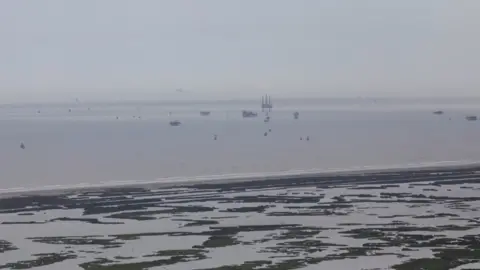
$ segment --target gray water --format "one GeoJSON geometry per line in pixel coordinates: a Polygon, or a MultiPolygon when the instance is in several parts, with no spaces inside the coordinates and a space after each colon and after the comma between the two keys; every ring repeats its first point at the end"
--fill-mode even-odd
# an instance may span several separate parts
{"type": "Polygon", "coordinates": [[[107,181],[144,181],[173,176],[188,176],[312,169],[347,168],[358,166],[380,165],[385,166],[439,161],[480,160],[480,122],[469,122],[464,119],[465,115],[472,114],[480,115],[480,103],[476,100],[388,100],[352,99],[274,100],[274,107],[269,124],[264,123],[262,114],[253,119],[242,119],[240,110],[249,109],[260,111],[258,101],[238,101],[94,103],[8,105],[0,106],[0,189],[23,187],[40,187],[50,185],[73,185],[83,183],[99,183],[107,181]],[[180,127],[171,127],[168,123],[171,119],[183,122],[180,127]],[[432,110],[444,109],[445,115],[433,115],[432,110]],[[203,110],[212,111],[211,115],[207,117],[198,114],[203,110]],[[294,121],[292,113],[298,110],[301,118],[294,121]],[[25,142],[26,150],[20,149],[20,142],[25,142]],[[273,130],[267,137],[263,135],[269,129],[273,130]],[[310,142],[299,139],[310,136],[310,142]],[[213,134],[218,134],[218,140],[213,140],[213,134]]]}

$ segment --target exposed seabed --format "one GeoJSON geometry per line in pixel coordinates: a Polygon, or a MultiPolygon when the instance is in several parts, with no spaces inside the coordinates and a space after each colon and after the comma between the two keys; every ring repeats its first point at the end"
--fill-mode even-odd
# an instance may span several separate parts
{"type": "Polygon", "coordinates": [[[376,168],[353,171],[294,174],[269,176],[265,175],[224,179],[201,179],[196,182],[169,182],[127,183],[123,186],[103,186],[76,188],[5,191],[0,201],[0,269],[168,269],[172,270],[209,269],[394,269],[401,270],[432,269],[480,269],[480,195],[480,165],[472,163],[452,166],[407,167],[384,170],[376,168]]]}

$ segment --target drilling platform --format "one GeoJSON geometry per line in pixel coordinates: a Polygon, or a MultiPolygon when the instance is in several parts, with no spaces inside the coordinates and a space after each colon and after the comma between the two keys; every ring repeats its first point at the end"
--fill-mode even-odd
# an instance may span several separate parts
{"type": "Polygon", "coordinates": [[[273,103],[272,105],[271,97],[267,95],[263,96],[262,97],[262,102],[261,106],[262,108],[262,112],[269,111],[267,112],[271,112],[273,108],[273,103]]]}

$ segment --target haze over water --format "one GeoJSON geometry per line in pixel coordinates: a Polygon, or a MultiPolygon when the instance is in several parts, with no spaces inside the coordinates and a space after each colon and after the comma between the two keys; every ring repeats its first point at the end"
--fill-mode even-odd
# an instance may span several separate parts
{"type": "Polygon", "coordinates": [[[480,131],[480,122],[467,122],[464,118],[468,114],[480,115],[479,100],[453,99],[380,99],[376,101],[372,99],[346,99],[275,100],[270,123],[264,123],[262,113],[258,118],[246,119],[241,118],[241,110],[248,109],[259,111],[259,101],[195,101],[55,104],[45,105],[5,105],[0,108],[0,188],[39,187],[50,185],[73,185],[83,183],[96,184],[107,181],[144,181],[173,176],[190,176],[312,169],[349,168],[356,166],[394,166],[414,163],[469,160],[474,161],[480,160],[480,146],[477,142],[480,131]],[[182,121],[182,126],[172,128],[169,124],[172,119],[182,121]],[[432,110],[445,110],[445,115],[433,115],[432,110]],[[210,116],[200,116],[199,112],[204,110],[213,112],[210,116]],[[300,112],[300,119],[294,120],[292,114],[295,110],[300,112]],[[20,148],[20,142],[25,142],[26,150],[20,148]],[[307,136],[311,137],[310,141],[299,140],[307,136]],[[218,140],[213,140],[213,134],[218,134],[218,140]],[[270,129],[268,136],[263,135],[270,129]]]}

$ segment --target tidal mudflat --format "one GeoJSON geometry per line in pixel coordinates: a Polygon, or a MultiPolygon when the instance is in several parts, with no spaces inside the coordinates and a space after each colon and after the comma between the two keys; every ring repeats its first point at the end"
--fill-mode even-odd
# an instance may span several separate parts
{"type": "Polygon", "coordinates": [[[12,196],[0,198],[0,269],[99,269],[239,270],[262,269],[275,270],[298,269],[380,269],[415,270],[480,269],[480,168],[438,168],[320,176],[289,179],[228,183],[207,183],[169,187],[132,187],[69,191],[61,194],[12,196]]]}

